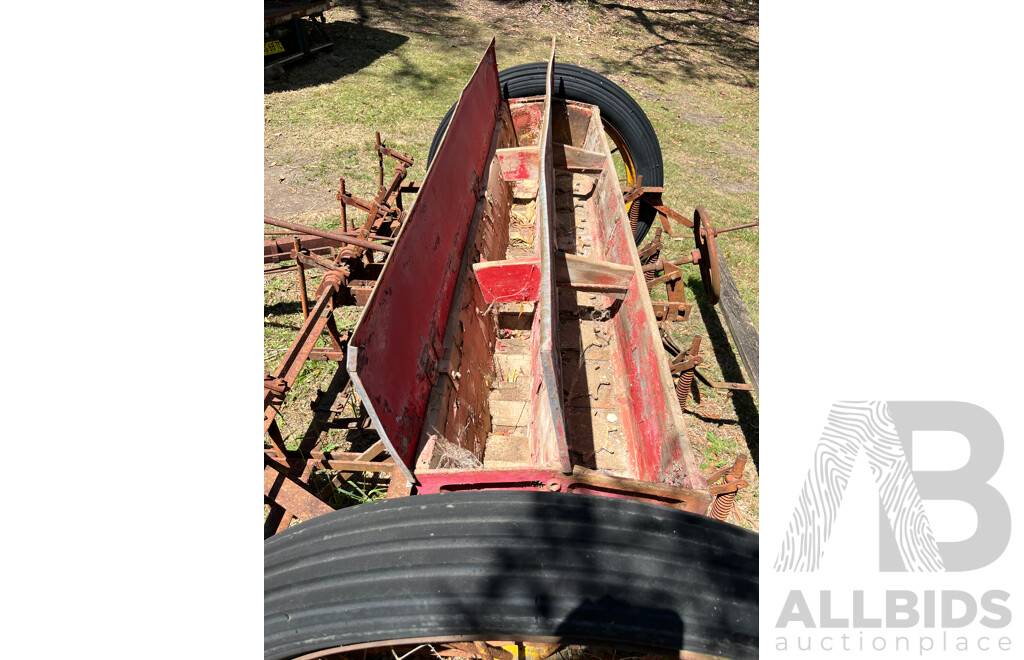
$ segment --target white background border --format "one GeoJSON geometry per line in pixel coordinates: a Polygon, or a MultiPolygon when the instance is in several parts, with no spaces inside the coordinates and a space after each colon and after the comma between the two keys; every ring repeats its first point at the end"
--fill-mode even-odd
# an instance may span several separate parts
{"type": "MultiPolygon", "coordinates": [[[[257,264],[262,175],[262,76],[258,62],[258,14],[241,9],[130,3],[87,4],[57,1],[8,23],[3,174],[7,233],[4,399],[6,403],[5,655],[103,649],[105,657],[259,657],[262,645],[261,531],[254,499],[261,466],[246,448],[255,430],[262,283],[257,264]],[[196,458],[185,465],[171,458],[184,445],[196,458]]],[[[1019,313],[1021,250],[1020,4],[1010,3],[786,2],[763,6],[761,18],[761,503],[763,650],[769,658],[775,604],[788,585],[769,570],[830,403],[837,399],[958,399],[983,405],[999,419],[1006,437],[1004,468],[994,482],[1011,503],[1022,500],[1015,469],[1021,458],[1019,313]]],[[[1001,585],[1024,595],[1012,557],[1020,554],[1016,534],[1004,559],[1001,585]]],[[[856,543],[831,545],[829,561],[838,562],[856,543]]],[[[871,514],[851,507],[846,525],[871,514]]]]}
{"type": "MultiPolygon", "coordinates": [[[[774,574],[772,566],[831,405],[836,400],[962,400],[983,406],[999,420],[1006,440],[1002,468],[992,482],[1014,509],[1022,497],[1015,466],[1020,466],[1022,356],[1018,307],[1024,212],[1020,198],[1024,133],[1019,118],[1021,6],[1012,4],[784,2],[762,7],[761,26],[761,378],[760,411],[761,647],[762,657],[832,657],[822,653],[775,654],[775,623],[787,592],[798,587],[815,596],[820,588],[847,589],[1006,589],[1012,611],[1024,595],[1015,558],[1021,556],[1017,534],[1001,560],[986,570],[960,574],[887,576],[877,573],[877,498],[865,468],[852,482],[820,573],[802,576],[774,574]]],[[[1016,654],[1024,643],[1017,624],[999,632],[1014,637],[1016,654]]]]}

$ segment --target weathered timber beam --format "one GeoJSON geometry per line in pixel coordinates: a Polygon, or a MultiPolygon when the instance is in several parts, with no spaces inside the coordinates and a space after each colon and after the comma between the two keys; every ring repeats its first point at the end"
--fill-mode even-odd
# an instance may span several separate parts
{"type": "Polygon", "coordinates": [[[599,174],[605,166],[606,158],[604,154],[556,142],[553,145],[553,164],[556,169],[578,173],[599,174]]]}
{"type": "Polygon", "coordinates": [[[502,180],[507,181],[520,181],[538,178],[540,158],[539,148],[535,146],[525,147],[501,148],[495,150],[501,172],[502,180]]]}
{"type": "Polygon", "coordinates": [[[625,298],[636,272],[632,267],[611,262],[555,251],[554,256],[555,277],[558,285],[579,291],[603,293],[619,299],[625,298]]]}
{"type": "Polygon", "coordinates": [[[721,250],[718,250],[718,260],[721,282],[721,291],[719,305],[744,367],[753,384],[755,390],[759,390],[759,334],[751,319],[743,302],[721,250]]]}
{"type": "MultiPolygon", "coordinates": [[[[518,181],[538,178],[540,159],[539,147],[534,146],[497,149],[496,152],[504,181],[518,181]]],[[[600,173],[605,165],[605,156],[601,153],[587,150],[562,143],[554,142],[552,146],[552,163],[555,169],[577,173],[592,174],[600,173]]]]}

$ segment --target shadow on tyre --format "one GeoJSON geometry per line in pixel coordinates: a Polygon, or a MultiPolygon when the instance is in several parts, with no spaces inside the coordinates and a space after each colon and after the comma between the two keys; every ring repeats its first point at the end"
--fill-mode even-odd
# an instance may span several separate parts
{"type": "Polygon", "coordinates": [[[757,535],[732,525],[661,506],[596,496],[520,491],[479,491],[410,497],[355,506],[298,525],[265,541],[265,654],[268,659],[293,658],[308,652],[354,644],[387,640],[468,636],[474,639],[552,639],[638,650],[683,649],[727,657],[754,657],[757,653],[757,535]]]}

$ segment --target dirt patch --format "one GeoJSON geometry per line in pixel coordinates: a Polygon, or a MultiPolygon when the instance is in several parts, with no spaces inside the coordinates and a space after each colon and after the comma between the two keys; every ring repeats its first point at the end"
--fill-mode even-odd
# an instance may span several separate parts
{"type": "Polygon", "coordinates": [[[675,116],[682,121],[704,127],[712,127],[721,125],[726,121],[725,117],[720,115],[706,115],[683,110],[675,116]]]}
{"type": "Polygon", "coordinates": [[[729,142],[720,145],[723,153],[738,158],[758,161],[759,155],[755,148],[745,145],[729,142]]]}
{"type": "Polygon", "coordinates": [[[295,180],[304,175],[304,169],[286,165],[268,166],[265,168],[264,189],[264,204],[265,214],[275,217],[289,219],[295,216],[316,212],[324,212],[335,209],[337,203],[331,200],[331,191],[316,189],[295,180]]]}
{"type": "Polygon", "coordinates": [[[738,182],[734,183],[725,183],[715,186],[724,192],[735,194],[743,194],[758,191],[758,186],[754,184],[743,182],[738,182]]]}
{"type": "Polygon", "coordinates": [[[758,191],[758,187],[755,182],[745,181],[737,181],[734,174],[713,166],[695,166],[692,170],[702,177],[712,186],[719,191],[732,194],[740,194],[758,191]]]}
{"type": "MultiPolygon", "coordinates": [[[[684,93],[667,96],[659,95],[643,88],[637,88],[636,93],[641,97],[659,105],[666,111],[673,113],[675,117],[683,122],[703,127],[712,127],[719,126],[726,122],[726,117],[721,114],[714,114],[702,112],[694,109],[700,105],[695,99],[684,93]]],[[[626,81],[621,78],[615,82],[625,87],[626,81]]]]}

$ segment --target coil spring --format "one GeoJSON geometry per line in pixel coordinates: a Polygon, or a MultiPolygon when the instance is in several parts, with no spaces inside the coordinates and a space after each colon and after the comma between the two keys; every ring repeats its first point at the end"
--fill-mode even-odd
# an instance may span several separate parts
{"type": "MultiPolygon", "coordinates": [[[[734,505],[737,493],[735,491],[717,496],[714,501],[710,514],[711,517],[721,521],[725,521],[731,512],[734,505]]],[[[746,460],[746,456],[741,454],[734,464],[732,469],[725,479],[726,483],[735,481],[741,478],[745,467],[746,460]]]]}
{"type": "Polygon", "coordinates": [[[720,495],[716,498],[712,506],[711,517],[724,522],[728,517],[734,505],[736,492],[720,495]]]}
{"type": "MultiPolygon", "coordinates": [[[[656,262],[660,257],[660,250],[653,253],[648,259],[646,259],[643,265],[645,265],[656,262]]],[[[654,280],[657,276],[657,272],[652,270],[644,272],[645,281],[650,282],[654,280]]]]}
{"type": "Polygon", "coordinates": [[[629,221],[634,237],[636,234],[640,208],[640,202],[638,198],[631,203],[629,214],[629,221]]]}
{"type": "Polygon", "coordinates": [[[681,411],[685,411],[685,406],[689,396],[692,381],[694,373],[693,369],[687,369],[682,372],[676,383],[675,389],[680,407],[681,411]]]}

